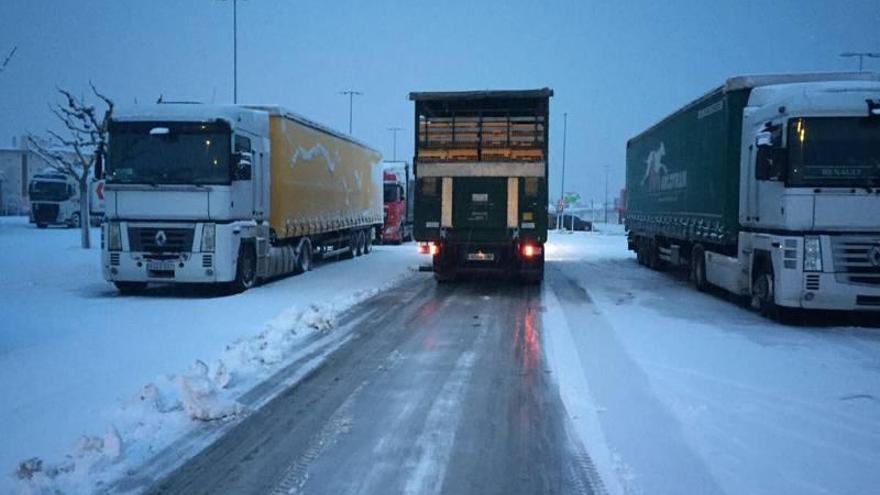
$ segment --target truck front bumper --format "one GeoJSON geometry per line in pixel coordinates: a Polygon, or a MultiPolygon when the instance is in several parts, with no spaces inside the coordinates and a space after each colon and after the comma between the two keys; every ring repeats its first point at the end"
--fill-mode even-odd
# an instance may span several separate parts
{"type": "Polygon", "coordinates": [[[857,311],[880,311],[880,286],[864,284],[854,284],[838,280],[839,275],[834,273],[805,273],[804,278],[804,283],[797,295],[780,301],[782,305],[792,307],[799,307],[807,309],[857,311]]]}
{"type": "Polygon", "coordinates": [[[227,270],[218,270],[215,266],[215,255],[211,253],[184,253],[163,256],[159,259],[150,253],[134,252],[109,252],[105,250],[102,254],[102,266],[104,278],[109,281],[114,282],[198,283],[211,283],[231,281],[235,275],[227,270]]]}

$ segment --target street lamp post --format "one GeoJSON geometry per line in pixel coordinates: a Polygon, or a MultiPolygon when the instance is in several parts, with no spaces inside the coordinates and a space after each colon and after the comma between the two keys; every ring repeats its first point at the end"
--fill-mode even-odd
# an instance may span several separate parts
{"type": "Polygon", "coordinates": [[[233,39],[234,43],[233,54],[233,103],[237,105],[237,0],[232,0],[233,8],[233,39]]]}
{"type": "Polygon", "coordinates": [[[387,128],[387,130],[392,132],[393,136],[393,161],[396,161],[397,135],[397,132],[403,130],[403,128],[399,127],[391,127],[387,128]]]}
{"type": "Polygon", "coordinates": [[[863,72],[863,61],[865,57],[870,58],[880,58],[880,53],[876,52],[847,52],[839,54],[842,57],[849,58],[854,57],[858,57],[859,61],[859,72],[863,72]]]}
{"type": "Polygon", "coordinates": [[[567,134],[567,111],[564,114],[563,141],[562,167],[561,189],[560,194],[560,201],[562,206],[562,210],[558,216],[557,221],[557,230],[559,230],[563,224],[563,220],[565,205],[565,199],[564,184],[565,176],[566,154],[567,140],[566,142],[567,134]]]}
{"type": "Polygon", "coordinates": [[[358,91],[352,90],[346,90],[340,92],[340,94],[349,96],[349,123],[348,134],[351,135],[352,133],[352,126],[353,104],[353,97],[357,95],[358,97],[364,94],[358,91]]]}
{"type": "Polygon", "coordinates": [[[608,207],[607,209],[608,203],[608,175],[609,167],[606,163],[605,167],[604,198],[603,206],[604,214],[604,222],[607,226],[608,220],[608,207]]]}

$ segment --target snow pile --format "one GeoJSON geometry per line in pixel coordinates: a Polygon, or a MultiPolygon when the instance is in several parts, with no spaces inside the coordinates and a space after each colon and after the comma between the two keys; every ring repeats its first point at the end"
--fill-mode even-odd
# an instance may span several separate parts
{"type": "Polygon", "coordinates": [[[338,298],[332,303],[311,303],[302,308],[290,307],[265,324],[262,331],[253,336],[239,339],[225,347],[211,367],[202,360],[196,360],[184,373],[163,375],[145,385],[111,415],[113,422],[103,437],[82,437],[60,463],[49,463],[37,456],[20,462],[14,473],[20,493],[87,493],[113,482],[121,476],[135,472],[138,465],[148,460],[181,436],[198,428],[200,424],[234,421],[248,411],[237,399],[257,384],[282,368],[305,343],[327,336],[336,329],[337,316],[346,309],[398,284],[415,269],[409,269],[376,287],[360,290],[338,298]]]}

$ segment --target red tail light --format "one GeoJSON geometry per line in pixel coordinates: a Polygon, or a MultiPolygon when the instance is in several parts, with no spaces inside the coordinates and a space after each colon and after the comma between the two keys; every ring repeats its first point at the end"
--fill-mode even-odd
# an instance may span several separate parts
{"type": "Polygon", "coordinates": [[[523,244],[521,250],[523,257],[527,258],[531,258],[540,255],[542,251],[541,247],[531,244],[523,244]]]}
{"type": "Polygon", "coordinates": [[[439,244],[431,243],[429,245],[429,252],[432,256],[436,255],[440,252],[440,248],[439,244]]]}
{"type": "Polygon", "coordinates": [[[418,246],[418,253],[421,254],[428,254],[429,250],[428,244],[426,243],[419,243],[418,246]]]}

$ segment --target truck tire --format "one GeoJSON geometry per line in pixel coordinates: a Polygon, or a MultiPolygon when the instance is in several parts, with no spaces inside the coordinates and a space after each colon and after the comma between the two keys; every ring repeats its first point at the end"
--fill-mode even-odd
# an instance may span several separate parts
{"type": "Polygon", "coordinates": [[[357,231],[356,238],[356,249],[355,256],[362,256],[364,253],[364,249],[366,241],[365,236],[366,238],[364,231],[357,231]]]}
{"type": "Polygon", "coordinates": [[[702,292],[708,291],[709,285],[706,276],[704,248],[697,244],[692,250],[690,262],[690,277],[697,289],[702,292]]]}
{"type": "Polygon", "coordinates": [[[115,281],[114,284],[119,292],[124,295],[134,295],[139,294],[143,292],[147,286],[147,282],[131,282],[115,281]]]}
{"type": "Polygon", "coordinates": [[[371,253],[374,234],[372,227],[366,231],[365,237],[364,254],[368,254],[371,253]]]}
{"type": "Polygon", "coordinates": [[[242,244],[240,248],[236,268],[236,275],[234,280],[230,283],[229,292],[234,294],[243,292],[253,287],[256,283],[256,254],[253,246],[249,244],[242,244]]]}
{"type": "Polygon", "coordinates": [[[353,230],[348,237],[348,248],[350,249],[339,256],[343,259],[351,259],[355,257],[357,248],[357,233],[353,230]]]}
{"type": "Polygon", "coordinates": [[[79,213],[77,212],[72,215],[68,225],[71,228],[79,228],[81,225],[81,218],[79,213]]]}
{"type": "Polygon", "coordinates": [[[454,282],[456,278],[456,274],[449,269],[441,271],[434,271],[434,277],[437,282],[441,284],[451,283],[454,282]]]}
{"type": "Polygon", "coordinates": [[[37,228],[42,229],[46,229],[48,226],[48,224],[44,223],[37,222],[36,224],[37,228]]]}
{"type": "Polygon", "coordinates": [[[761,261],[759,265],[756,267],[752,282],[751,293],[751,305],[763,315],[767,317],[774,318],[777,313],[777,306],[775,302],[774,287],[774,277],[772,268],[767,261],[761,261]]]}
{"type": "Polygon", "coordinates": [[[297,256],[295,261],[294,272],[298,274],[312,270],[312,248],[310,240],[307,237],[300,240],[297,252],[297,256]]]}

